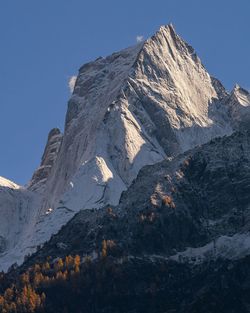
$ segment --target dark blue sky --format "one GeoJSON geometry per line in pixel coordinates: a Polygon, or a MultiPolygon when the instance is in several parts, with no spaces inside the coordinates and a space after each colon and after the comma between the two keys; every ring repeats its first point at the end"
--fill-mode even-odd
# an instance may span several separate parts
{"type": "Polygon", "coordinates": [[[229,90],[237,82],[246,88],[250,88],[250,17],[250,0],[212,0],[208,1],[196,0],[132,0],[121,1],[117,0],[97,0],[6,0],[0,2],[0,140],[1,147],[0,160],[0,175],[22,184],[26,183],[39,163],[49,130],[53,127],[63,127],[69,91],[67,86],[69,78],[77,73],[78,68],[84,63],[99,56],[104,56],[128,46],[135,44],[137,35],[142,35],[146,38],[151,35],[163,24],[173,23],[178,33],[195,48],[210,73],[220,79],[229,90]]]}

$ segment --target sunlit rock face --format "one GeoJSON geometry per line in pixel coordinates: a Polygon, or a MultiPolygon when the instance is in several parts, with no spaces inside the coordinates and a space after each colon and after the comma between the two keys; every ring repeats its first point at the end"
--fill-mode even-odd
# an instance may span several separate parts
{"type": "MultiPolygon", "coordinates": [[[[162,161],[208,141],[212,138],[230,134],[242,124],[244,110],[248,110],[249,102],[249,94],[238,87],[229,95],[220,82],[208,74],[192,47],[177,35],[172,25],[164,26],[153,36],[144,42],[104,58],[100,58],[81,67],[76,82],[72,96],[69,101],[65,124],[64,135],[56,128],[50,132],[40,166],[35,172],[27,187],[13,193],[12,198],[1,210],[7,210],[8,214],[1,214],[4,222],[10,229],[14,219],[22,219],[18,227],[22,228],[22,238],[17,230],[13,235],[13,246],[8,246],[9,236],[7,231],[1,235],[7,243],[2,243],[4,252],[0,257],[4,268],[16,261],[22,262],[24,255],[35,250],[36,246],[42,244],[47,240],[72,218],[80,209],[99,208],[107,204],[115,205],[119,203],[120,196],[131,184],[142,167],[162,161]]],[[[6,191],[2,197],[6,198],[6,191]]]]}
{"type": "Polygon", "coordinates": [[[161,160],[167,156],[171,157],[196,145],[201,144],[216,136],[220,136],[232,132],[227,110],[220,100],[227,95],[223,87],[209,76],[193,49],[178,36],[171,25],[162,28],[151,38],[135,47],[129,48],[105,58],[100,58],[93,62],[86,64],[80,69],[73,95],[69,102],[64,137],[58,157],[47,183],[48,197],[44,208],[58,206],[59,202],[73,210],[92,206],[96,207],[108,202],[117,203],[121,191],[126,189],[137,175],[140,168],[147,164],[152,164],[161,160]],[[84,181],[88,181],[87,187],[84,181]]]}

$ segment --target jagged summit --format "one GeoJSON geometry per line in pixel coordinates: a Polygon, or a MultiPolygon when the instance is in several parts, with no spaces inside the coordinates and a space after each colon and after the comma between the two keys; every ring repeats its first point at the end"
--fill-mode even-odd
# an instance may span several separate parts
{"type": "Polygon", "coordinates": [[[240,104],[245,107],[250,105],[250,95],[249,91],[248,91],[240,86],[241,85],[236,84],[232,91],[231,95],[236,97],[240,104]]]}
{"type": "MultiPolygon", "coordinates": [[[[79,71],[73,94],[69,101],[65,124],[64,135],[57,129],[52,130],[49,135],[40,166],[35,172],[27,189],[23,190],[22,197],[17,201],[20,208],[27,200],[28,210],[33,214],[27,214],[21,210],[12,212],[16,216],[21,212],[22,230],[13,234],[11,240],[15,242],[22,238],[17,250],[8,250],[2,258],[2,263],[9,264],[13,252],[17,261],[21,261],[24,255],[34,250],[37,245],[45,242],[75,215],[80,209],[99,208],[107,204],[118,205],[121,193],[129,187],[142,167],[159,162],[166,158],[175,156],[189,149],[202,144],[215,137],[230,134],[241,124],[242,114],[237,114],[243,107],[248,109],[248,95],[243,96],[243,91],[237,91],[241,95],[228,94],[220,82],[209,75],[192,47],[177,35],[172,25],[162,26],[152,37],[137,45],[112,54],[105,58],[99,58],[82,66],[79,71]],[[237,108],[236,112],[232,107],[237,108]]],[[[6,233],[0,236],[7,237],[6,233]]]]}
{"type": "Polygon", "coordinates": [[[226,99],[225,104],[228,110],[229,115],[231,120],[231,123],[234,129],[249,129],[250,115],[250,93],[246,90],[241,87],[237,84],[236,84],[229,96],[226,99]]]}
{"type": "Polygon", "coordinates": [[[240,85],[236,83],[233,89],[233,91],[235,91],[241,89],[240,85]]]}

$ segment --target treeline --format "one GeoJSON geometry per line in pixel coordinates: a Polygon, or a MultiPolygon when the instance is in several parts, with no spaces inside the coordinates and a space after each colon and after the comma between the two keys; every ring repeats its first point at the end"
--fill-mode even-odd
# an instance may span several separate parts
{"type": "Polygon", "coordinates": [[[16,276],[12,273],[0,275],[0,313],[123,313],[171,313],[175,312],[186,313],[245,313],[249,312],[249,257],[242,261],[235,264],[229,261],[210,262],[193,267],[172,261],[168,261],[161,258],[127,256],[120,258],[113,257],[107,252],[108,243],[104,242],[100,256],[93,261],[90,257],[70,256],[53,260],[49,257],[46,262],[32,266],[24,272],[16,276]],[[204,291],[204,281],[206,281],[206,288],[204,291]]]}
{"type": "MultiPolygon", "coordinates": [[[[14,279],[3,273],[0,276],[0,284],[2,293],[0,296],[0,313],[33,312],[45,312],[44,310],[46,299],[45,290],[52,287],[54,285],[64,281],[74,280],[76,275],[80,272],[80,265],[82,261],[79,255],[73,256],[68,255],[64,260],[59,258],[52,263],[49,256],[48,259],[44,264],[36,264],[25,272],[14,279]]],[[[88,258],[85,258],[84,262],[89,262],[88,258]]]]}
{"type": "Polygon", "coordinates": [[[116,258],[110,256],[108,252],[110,242],[104,241],[102,247],[99,257],[95,261],[88,257],[81,257],[78,255],[52,260],[50,258],[45,262],[41,264],[36,264],[18,276],[10,278],[8,274],[2,274],[0,278],[0,313],[7,313],[97,313],[101,312],[104,313],[127,312],[137,307],[138,312],[153,313],[156,308],[159,313],[164,311],[173,302],[169,296],[166,302],[166,285],[169,285],[171,292],[177,290],[174,286],[170,287],[174,280],[171,277],[175,276],[175,282],[183,278],[185,272],[175,269],[176,265],[170,265],[165,262],[160,262],[160,264],[141,258],[128,257],[116,258]]]}

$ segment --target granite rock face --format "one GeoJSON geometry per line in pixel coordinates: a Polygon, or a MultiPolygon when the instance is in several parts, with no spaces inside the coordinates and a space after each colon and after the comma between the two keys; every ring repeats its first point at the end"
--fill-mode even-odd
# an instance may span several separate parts
{"type": "Polygon", "coordinates": [[[141,44],[87,64],[80,69],[73,95],[69,102],[63,143],[56,163],[47,182],[47,189],[49,196],[45,205],[45,209],[58,206],[59,202],[73,210],[90,207],[98,207],[107,203],[116,204],[122,191],[126,189],[136,177],[139,171],[144,165],[153,164],[165,158],[170,157],[207,141],[214,137],[231,133],[232,129],[226,107],[222,104],[221,100],[226,94],[221,84],[209,76],[192,48],[183,41],[175,32],[171,24],[160,29],[153,37],[141,44]],[[85,181],[89,181],[88,187],[83,188],[85,181]],[[96,177],[94,181],[90,181],[91,177],[96,177]]]}

